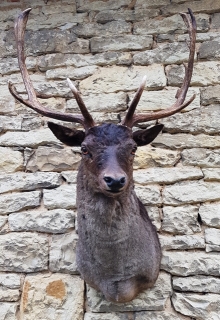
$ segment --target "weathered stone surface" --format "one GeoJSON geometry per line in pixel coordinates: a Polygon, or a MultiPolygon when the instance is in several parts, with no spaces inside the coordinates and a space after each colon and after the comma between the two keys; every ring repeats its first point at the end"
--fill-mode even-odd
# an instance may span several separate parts
{"type": "Polygon", "coordinates": [[[191,182],[180,182],[169,186],[165,186],[163,193],[163,200],[165,204],[172,205],[179,205],[187,203],[197,203],[207,201],[216,200],[220,200],[220,183],[214,182],[193,181],[191,182]]]}
{"type": "Polygon", "coordinates": [[[0,301],[5,301],[9,302],[18,301],[20,297],[20,293],[18,289],[8,289],[2,288],[0,285],[0,301]]]}
{"type": "Polygon", "coordinates": [[[88,305],[91,311],[96,312],[117,312],[134,311],[153,310],[158,311],[163,310],[168,297],[170,296],[172,292],[170,275],[166,273],[161,272],[154,287],[145,291],[137,296],[132,302],[124,303],[116,304],[118,303],[112,303],[104,299],[103,295],[99,292],[92,288],[87,285],[87,293],[88,305]]]}
{"type": "Polygon", "coordinates": [[[202,223],[210,227],[219,228],[220,228],[220,203],[205,203],[207,204],[203,204],[200,206],[199,213],[201,217],[202,223]]]}
{"type": "Polygon", "coordinates": [[[106,37],[118,35],[131,33],[131,29],[132,25],[122,20],[118,20],[120,21],[113,22],[113,21],[105,23],[106,24],[91,23],[77,24],[79,25],[73,27],[72,30],[78,37],[88,38],[95,37],[106,37]]]}
{"type": "Polygon", "coordinates": [[[63,178],[65,179],[67,183],[71,183],[76,184],[77,173],[79,172],[76,171],[65,171],[61,173],[63,178]]]}
{"type": "MultiPolygon", "coordinates": [[[[7,57],[8,58],[4,58],[0,59],[0,74],[3,75],[9,74],[20,71],[18,64],[18,60],[17,58],[7,57]]],[[[27,57],[26,62],[27,69],[31,71],[35,70],[36,66],[36,58],[34,57],[27,57]]]]}
{"type": "Polygon", "coordinates": [[[143,50],[150,49],[152,45],[153,41],[152,36],[146,36],[128,35],[124,35],[122,36],[112,36],[109,40],[109,37],[96,37],[92,38],[90,42],[91,48],[91,52],[94,53],[98,53],[108,51],[126,51],[139,50],[143,50]]]}
{"type": "Polygon", "coordinates": [[[81,159],[81,155],[77,152],[73,152],[71,148],[67,147],[62,149],[55,146],[51,147],[41,146],[36,149],[31,151],[31,154],[27,158],[26,170],[33,172],[39,171],[53,171],[60,172],[64,170],[73,170],[78,168],[79,163],[81,159]]]}
{"type": "Polygon", "coordinates": [[[17,213],[13,213],[9,215],[8,221],[9,223],[9,227],[11,231],[35,231],[51,233],[61,233],[65,232],[69,229],[74,227],[75,215],[71,210],[59,209],[53,209],[55,210],[41,211],[26,211],[17,213]]]}
{"type": "Polygon", "coordinates": [[[49,268],[52,272],[61,272],[75,274],[77,273],[76,258],[75,253],[76,245],[78,237],[75,232],[70,232],[65,234],[59,235],[53,235],[51,242],[49,268]]]}
{"type": "Polygon", "coordinates": [[[173,43],[163,44],[152,50],[141,52],[134,55],[134,64],[137,65],[147,65],[155,63],[162,63],[166,65],[169,64],[178,64],[182,62],[183,61],[188,61],[189,51],[188,47],[186,43],[177,43],[173,43]]]}
{"type": "Polygon", "coordinates": [[[220,181],[220,172],[218,168],[202,168],[202,171],[204,175],[204,180],[207,181],[220,181]]]}
{"type": "Polygon", "coordinates": [[[195,275],[197,276],[182,277],[178,277],[174,276],[173,279],[173,286],[174,290],[183,291],[197,292],[206,293],[215,293],[219,294],[220,292],[220,279],[215,277],[207,276],[195,275]]]}
{"type": "Polygon", "coordinates": [[[157,312],[151,312],[147,311],[145,312],[139,312],[135,314],[135,320],[142,320],[146,319],[155,320],[178,320],[182,319],[179,315],[165,311],[157,312]]]}
{"type": "Polygon", "coordinates": [[[160,187],[157,185],[152,185],[146,186],[136,185],[135,188],[136,193],[144,205],[152,205],[161,204],[162,199],[161,201],[160,187]]]}
{"type": "Polygon", "coordinates": [[[3,115],[7,115],[11,113],[15,110],[15,101],[11,96],[9,92],[7,87],[1,85],[0,88],[1,93],[0,108],[0,114],[3,115]]]}
{"type": "Polygon", "coordinates": [[[17,320],[16,312],[17,310],[18,305],[17,303],[1,302],[0,303],[0,319],[9,320],[17,320]]]}
{"type": "Polygon", "coordinates": [[[61,274],[57,274],[48,274],[28,275],[25,279],[23,290],[21,305],[21,317],[25,320],[40,319],[55,320],[53,319],[68,320],[83,320],[83,307],[84,285],[83,281],[79,277],[61,274]]]}
{"type": "Polygon", "coordinates": [[[9,289],[18,289],[20,288],[20,284],[21,280],[20,279],[20,275],[19,275],[15,273],[0,273],[0,285],[2,288],[9,289]]]}
{"type": "Polygon", "coordinates": [[[209,244],[214,245],[220,246],[220,230],[213,228],[206,228],[205,231],[205,242],[209,244]]]}
{"type": "MultiPolygon", "coordinates": [[[[219,10],[220,6],[220,4],[219,0],[215,1],[216,0],[200,0],[199,2],[195,0],[190,2],[190,6],[191,10],[195,13],[200,12],[211,13],[219,10]]],[[[181,12],[187,12],[188,6],[187,8],[188,4],[189,3],[185,2],[183,4],[181,0],[180,3],[173,4],[173,3],[163,7],[162,10],[162,14],[166,15],[173,14],[181,12]]]]}
{"type": "Polygon", "coordinates": [[[164,133],[164,134],[157,136],[157,137],[152,143],[152,145],[157,146],[161,146],[170,148],[174,149],[185,148],[216,148],[220,148],[220,137],[218,136],[213,136],[202,134],[194,135],[188,134],[184,134],[182,133],[173,135],[164,133]]]}
{"type": "MultiPolygon", "coordinates": [[[[83,96],[83,100],[85,104],[90,112],[116,112],[125,111],[127,108],[127,95],[123,92],[117,92],[119,93],[98,94],[98,95],[94,94],[90,94],[87,96],[83,96]]],[[[78,108],[79,108],[75,100],[73,99],[72,99],[67,101],[67,107],[65,111],[75,113],[73,112],[78,112],[78,108]]]]}
{"type": "Polygon", "coordinates": [[[201,89],[201,104],[207,106],[205,105],[215,104],[219,104],[220,102],[220,85],[215,85],[217,86],[209,86],[201,89]]]}
{"type": "Polygon", "coordinates": [[[193,148],[191,149],[186,149],[182,151],[182,160],[184,165],[189,165],[203,167],[220,167],[220,150],[214,150],[199,148],[193,148]]]}
{"type": "Polygon", "coordinates": [[[151,19],[144,21],[138,22],[134,24],[134,34],[142,34],[140,35],[149,34],[172,33],[176,32],[177,33],[182,33],[184,32],[186,28],[183,21],[179,15],[174,15],[170,17],[166,17],[162,19],[151,19]]]}
{"type": "Polygon", "coordinates": [[[153,2],[149,0],[137,0],[135,4],[135,8],[143,8],[141,9],[148,8],[158,8],[156,7],[160,8],[161,6],[165,6],[169,4],[170,2],[167,0],[156,0],[153,2]]]}
{"type": "Polygon", "coordinates": [[[146,209],[149,216],[152,222],[158,231],[161,229],[161,218],[160,209],[158,207],[154,206],[146,206],[146,209]]]}
{"type": "Polygon", "coordinates": [[[171,237],[160,235],[159,239],[160,239],[161,246],[163,250],[182,250],[197,249],[201,249],[205,248],[205,242],[204,237],[203,237],[199,235],[195,235],[191,236],[192,235],[174,236],[169,236],[171,237]]]}
{"type": "Polygon", "coordinates": [[[196,275],[200,274],[201,275],[211,275],[219,277],[220,273],[220,257],[218,253],[192,252],[180,252],[164,251],[161,264],[161,269],[166,271],[174,275],[183,276],[196,275]]]}
{"type": "Polygon", "coordinates": [[[104,67],[100,68],[91,76],[86,79],[82,80],[80,84],[80,90],[83,92],[103,93],[117,92],[120,90],[125,91],[136,90],[140,85],[142,79],[145,74],[148,75],[146,83],[146,88],[152,88],[156,89],[163,88],[166,84],[166,78],[164,73],[164,69],[162,65],[155,64],[147,67],[138,66],[134,66],[132,69],[124,67],[117,66],[111,67],[104,67]]]}
{"type": "Polygon", "coordinates": [[[220,38],[216,38],[215,40],[207,41],[202,43],[199,49],[199,50],[198,54],[200,59],[215,60],[219,60],[220,56],[220,38]]]}
{"type": "Polygon", "coordinates": [[[68,66],[68,68],[58,68],[50,70],[47,70],[46,74],[46,78],[49,79],[64,79],[69,78],[73,80],[79,80],[87,78],[89,76],[90,76],[96,71],[97,67],[95,66],[89,66],[77,68],[72,67],[68,66]]]}
{"type": "Polygon", "coordinates": [[[128,314],[116,313],[110,312],[112,313],[98,313],[86,312],[84,315],[84,320],[129,320],[129,316],[128,314]]]}
{"type": "Polygon", "coordinates": [[[163,231],[174,234],[182,234],[180,235],[188,234],[192,234],[198,232],[202,231],[201,230],[200,224],[198,222],[198,214],[199,210],[198,206],[186,205],[184,206],[177,207],[165,206],[163,208],[163,212],[162,231],[163,231]]]}
{"type": "Polygon", "coordinates": [[[0,204],[1,202],[0,210],[0,214],[7,214],[9,213],[27,209],[34,208],[38,207],[40,204],[41,193],[38,191],[31,191],[33,192],[14,193],[2,195],[0,195],[0,204]]]}
{"type": "Polygon", "coordinates": [[[55,189],[49,190],[44,190],[44,195],[43,200],[44,198],[44,204],[47,209],[60,209],[58,208],[67,209],[71,209],[76,208],[76,185],[63,185],[55,189]]]}
{"type": "Polygon", "coordinates": [[[0,235],[0,248],[1,252],[0,261],[0,271],[25,272],[35,272],[40,271],[47,270],[48,258],[48,240],[46,236],[35,233],[9,233],[4,235],[0,235]]]}
{"type": "Polygon", "coordinates": [[[28,132],[7,132],[0,137],[0,143],[2,146],[11,147],[15,146],[24,147],[36,147],[42,145],[55,144],[59,144],[59,142],[48,128],[47,129],[43,129],[38,131],[32,131],[32,135],[28,132]]]}
{"type": "Polygon", "coordinates": [[[40,188],[53,188],[58,187],[62,183],[61,179],[61,175],[57,173],[50,173],[52,172],[45,173],[37,172],[33,174],[31,173],[27,173],[20,172],[16,173],[13,173],[4,175],[0,175],[0,193],[3,193],[11,191],[31,191],[40,188]]]}
{"type": "Polygon", "coordinates": [[[0,147],[0,172],[1,174],[13,172],[20,170],[23,166],[23,156],[21,152],[10,149],[11,148],[0,147]]]}
{"type": "Polygon", "coordinates": [[[218,317],[220,310],[220,305],[219,303],[220,295],[214,294],[209,294],[203,295],[187,293],[175,293],[172,297],[172,302],[174,306],[175,310],[186,316],[195,317],[202,320],[213,319],[218,319],[218,317]]]}
{"type": "Polygon", "coordinates": [[[77,12],[85,12],[94,10],[97,11],[110,10],[108,9],[115,10],[116,10],[122,7],[127,7],[128,4],[126,0],[120,0],[116,2],[113,0],[107,1],[101,1],[93,0],[88,2],[87,0],[81,0],[77,1],[77,12]]]}
{"type": "Polygon", "coordinates": [[[7,222],[8,218],[7,220],[7,216],[0,216],[0,230],[3,226],[4,228],[4,226],[7,222]]]}
{"type": "Polygon", "coordinates": [[[198,108],[190,111],[190,112],[179,113],[177,114],[161,120],[165,127],[166,132],[174,133],[177,132],[189,132],[194,134],[203,133],[214,134],[220,132],[220,117],[219,113],[220,105],[210,105],[212,106],[198,108]]]}
{"type": "Polygon", "coordinates": [[[167,184],[174,183],[179,181],[186,180],[199,179],[203,177],[203,173],[202,173],[201,169],[193,167],[174,167],[172,168],[156,168],[142,169],[134,172],[134,180],[135,182],[143,185],[144,184],[155,183],[163,184],[163,183],[167,184]]]}
{"type": "MultiPolygon", "coordinates": [[[[177,90],[177,88],[170,87],[166,87],[165,89],[158,91],[144,91],[138,104],[138,112],[143,113],[151,111],[156,111],[168,108],[169,107],[175,102],[175,97],[177,90]]],[[[189,88],[186,99],[187,100],[192,97],[193,94],[197,94],[195,99],[189,106],[184,109],[184,111],[188,111],[200,107],[200,93],[198,88],[189,88]]],[[[129,99],[131,102],[135,94],[134,92],[128,93],[129,99]]],[[[170,118],[164,118],[164,119],[160,121],[164,124],[165,120],[170,118]]],[[[178,113],[178,116],[182,116],[182,113],[178,113]]]]}
{"type": "Polygon", "coordinates": [[[180,153],[176,151],[169,150],[157,148],[149,147],[150,146],[146,146],[138,148],[134,161],[134,169],[142,169],[150,167],[164,167],[169,166],[167,167],[173,166],[177,163],[180,158],[180,153]]]}

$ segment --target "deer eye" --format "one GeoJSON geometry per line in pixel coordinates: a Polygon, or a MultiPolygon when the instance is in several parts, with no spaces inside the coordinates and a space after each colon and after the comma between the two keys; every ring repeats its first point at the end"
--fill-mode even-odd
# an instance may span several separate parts
{"type": "Polygon", "coordinates": [[[136,146],[132,148],[131,154],[134,155],[135,155],[137,148],[136,146]]]}
{"type": "Polygon", "coordinates": [[[89,153],[88,149],[84,146],[81,147],[82,154],[86,155],[90,154],[89,153]]]}

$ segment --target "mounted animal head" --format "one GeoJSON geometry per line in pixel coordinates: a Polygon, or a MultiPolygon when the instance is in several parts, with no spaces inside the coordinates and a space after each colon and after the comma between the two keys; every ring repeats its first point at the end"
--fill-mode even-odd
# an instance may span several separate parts
{"type": "Polygon", "coordinates": [[[50,118],[58,119],[64,121],[79,123],[83,126],[84,130],[70,129],[60,125],[49,122],[48,126],[59,140],[70,146],[81,146],[82,154],[82,163],[87,169],[87,173],[90,177],[91,185],[95,190],[100,191],[108,196],[114,196],[123,192],[128,186],[132,177],[132,167],[134,155],[138,146],[142,146],[152,142],[162,129],[163,125],[159,124],[148,129],[132,132],[132,127],[139,123],[155,120],[173,115],[189,105],[194,100],[195,95],[186,102],[184,102],[191,79],[193,68],[195,49],[196,26],[194,16],[189,8],[189,15],[182,13],[181,15],[187,26],[190,39],[190,49],[188,66],[185,66],[185,75],[182,86],[177,92],[176,97],[176,101],[171,107],[157,112],[141,114],[135,114],[135,110],[145,86],[146,76],[144,78],[132,101],[125,117],[118,125],[112,124],[104,124],[97,126],[87,109],[78,91],[71,81],[67,79],[70,89],[71,89],[81,111],[81,114],[72,114],[57,112],[44,108],[36,98],[41,96],[36,93],[29,77],[25,63],[24,44],[24,35],[29,13],[31,9],[28,9],[20,14],[15,24],[15,32],[17,47],[19,65],[28,96],[27,100],[23,99],[17,92],[13,84],[9,83],[9,89],[11,93],[17,100],[41,114],[50,118]]]}

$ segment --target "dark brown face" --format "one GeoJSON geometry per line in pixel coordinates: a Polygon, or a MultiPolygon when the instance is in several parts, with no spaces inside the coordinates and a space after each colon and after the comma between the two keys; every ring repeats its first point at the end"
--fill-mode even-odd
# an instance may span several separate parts
{"type": "Polygon", "coordinates": [[[101,192],[109,196],[116,196],[122,193],[127,187],[132,178],[133,166],[133,160],[137,146],[135,142],[132,138],[132,131],[124,126],[112,124],[103,124],[103,125],[91,128],[88,132],[85,139],[82,143],[81,147],[82,153],[82,165],[84,165],[90,177],[90,183],[96,191],[101,192]]]}

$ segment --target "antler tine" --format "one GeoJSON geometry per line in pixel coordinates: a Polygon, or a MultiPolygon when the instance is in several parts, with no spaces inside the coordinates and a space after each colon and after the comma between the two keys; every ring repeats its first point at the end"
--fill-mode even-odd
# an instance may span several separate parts
{"type": "MultiPolygon", "coordinates": [[[[15,35],[17,48],[18,58],[18,62],[21,73],[23,80],[28,96],[27,100],[22,98],[18,93],[14,85],[10,81],[8,84],[10,93],[19,101],[25,105],[29,107],[39,113],[50,118],[52,118],[64,121],[74,122],[82,124],[85,129],[87,130],[94,125],[94,121],[83,103],[84,109],[80,106],[81,112],[82,110],[82,115],[78,114],[74,115],[67,113],[62,113],[47,109],[37,100],[37,96],[33,86],[25,64],[24,41],[24,35],[29,13],[31,10],[31,8],[28,8],[21,13],[18,17],[15,23],[15,35]]],[[[82,99],[76,98],[78,104],[79,104],[79,100],[82,101],[82,99]]]]}
{"type": "MultiPolygon", "coordinates": [[[[180,111],[191,103],[195,99],[196,95],[194,94],[189,100],[184,103],[185,98],[191,81],[193,69],[195,51],[196,35],[196,23],[195,18],[191,10],[192,9],[188,9],[189,16],[185,13],[180,13],[187,27],[190,39],[190,50],[188,62],[187,67],[185,64],[185,74],[184,78],[183,83],[180,89],[178,89],[176,96],[177,100],[172,106],[166,109],[161,111],[142,114],[133,115],[132,119],[126,122],[124,119],[123,124],[129,127],[133,127],[135,124],[163,118],[170,116],[180,111]]],[[[130,112],[130,106],[128,112],[130,112]]],[[[127,115],[125,118],[126,119],[127,115]]]]}

